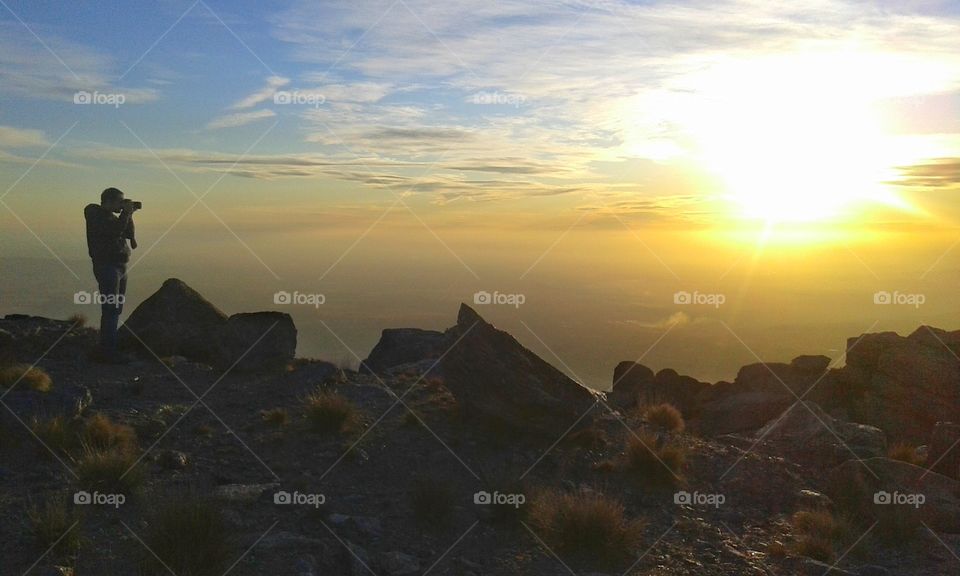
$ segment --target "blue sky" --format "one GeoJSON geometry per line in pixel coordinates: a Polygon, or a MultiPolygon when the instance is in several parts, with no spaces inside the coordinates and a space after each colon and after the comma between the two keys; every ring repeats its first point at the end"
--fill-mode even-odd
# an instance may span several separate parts
{"type": "MultiPolygon", "coordinates": [[[[754,142],[766,136],[762,126],[750,126],[751,98],[773,93],[798,69],[795,92],[814,84],[820,94],[864,89],[859,101],[844,102],[851,109],[877,105],[902,124],[899,136],[924,136],[923,146],[901,141],[899,148],[930,149],[929,158],[900,154],[896,161],[907,166],[960,155],[960,58],[955,48],[960,29],[957,7],[946,1],[882,2],[819,0],[794,7],[745,0],[669,2],[575,1],[473,3],[404,0],[337,2],[238,2],[198,1],[58,3],[5,1],[0,13],[0,159],[27,166],[56,141],[34,175],[67,167],[157,170],[159,163],[186,179],[207,175],[277,181],[298,179],[340,190],[408,193],[434,204],[551,198],[568,207],[620,206],[630,217],[649,218],[722,214],[723,180],[743,181],[742,175],[709,173],[727,152],[708,149],[717,129],[715,117],[731,117],[723,138],[745,125],[747,137],[721,145],[738,149],[744,166],[767,147],[754,142]],[[106,105],[74,105],[78,90],[101,95],[106,105]],[[797,63],[794,55],[823,53],[819,64],[797,63]]],[[[764,113],[779,122],[810,100],[787,99],[764,113]]],[[[823,110],[807,110],[810,118],[825,117],[823,110]]],[[[819,106],[847,113],[824,99],[819,106]]]]}

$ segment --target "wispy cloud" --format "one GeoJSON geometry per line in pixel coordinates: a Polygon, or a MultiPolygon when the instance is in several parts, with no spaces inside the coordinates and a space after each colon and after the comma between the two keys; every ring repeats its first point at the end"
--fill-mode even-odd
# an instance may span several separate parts
{"type": "Polygon", "coordinates": [[[218,117],[208,123],[206,127],[213,130],[227,128],[242,126],[256,121],[276,116],[276,113],[271,110],[257,110],[257,111],[233,113],[218,117]]]}
{"type": "Polygon", "coordinates": [[[251,108],[259,104],[272,99],[276,93],[278,89],[289,84],[290,80],[287,78],[276,76],[271,76],[267,78],[265,86],[251,94],[243,98],[231,106],[232,109],[241,110],[251,108]]]}
{"type": "Polygon", "coordinates": [[[24,129],[7,126],[0,126],[0,148],[15,148],[48,146],[49,142],[42,131],[34,129],[24,129]]]}

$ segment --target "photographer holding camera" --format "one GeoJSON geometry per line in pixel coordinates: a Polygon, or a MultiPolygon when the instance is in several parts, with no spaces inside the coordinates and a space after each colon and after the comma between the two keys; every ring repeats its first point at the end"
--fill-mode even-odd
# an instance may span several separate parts
{"type": "Polygon", "coordinates": [[[94,356],[94,360],[110,363],[121,363],[125,360],[119,353],[117,347],[118,325],[126,290],[126,266],[130,256],[131,248],[135,249],[137,245],[132,217],[134,212],[142,207],[141,203],[125,199],[122,190],[110,187],[101,192],[101,204],[89,204],[84,209],[88,250],[92,260],[94,274],[98,284],[99,297],[101,305],[100,348],[94,356]]]}

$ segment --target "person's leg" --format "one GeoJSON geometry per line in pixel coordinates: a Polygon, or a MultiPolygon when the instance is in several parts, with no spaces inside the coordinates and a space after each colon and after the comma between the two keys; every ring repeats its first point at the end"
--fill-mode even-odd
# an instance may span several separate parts
{"type": "Polygon", "coordinates": [[[103,351],[107,354],[115,354],[117,350],[117,333],[120,310],[120,303],[122,299],[117,296],[120,288],[121,276],[119,267],[112,265],[100,265],[95,267],[95,273],[98,283],[98,290],[101,301],[100,341],[103,351]]]}

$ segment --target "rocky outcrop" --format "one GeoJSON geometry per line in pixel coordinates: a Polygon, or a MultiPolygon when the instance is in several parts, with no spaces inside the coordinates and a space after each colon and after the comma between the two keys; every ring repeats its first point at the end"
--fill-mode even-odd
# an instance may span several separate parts
{"type": "Polygon", "coordinates": [[[159,290],[139,305],[122,327],[121,336],[124,345],[134,349],[147,349],[154,355],[162,357],[178,355],[225,369],[235,365],[239,370],[252,370],[282,366],[295,357],[297,331],[289,314],[274,312],[241,313],[228,317],[201,295],[180,280],[171,278],[165,281],[159,290]]]}
{"type": "Polygon", "coordinates": [[[522,345],[509,334],[488,323],[466,304],[461,304],[456,325],[446,331],[445,353],[440,362],[440,369],[445,385],[467,412],[503,423],[519,431],[543,433],[557,438],[583,417],[582,423],[590,420],[585,416],[596,403],[597,394],[575,382],[522,345]]]}
{"type": "Polygon", "coordinates": [[[935,426],[929,445],[929,453],[926,461],[926,465],[937,472],[955,479],[960,479],[960,425],[948,422],[938,422],[935,426]]]}
{"type": "Polygon", "coordinates": [[[867,334],[848,340],[846,365],[841,374],[840,388],[844,394],[844,406],[855,420],[883,428],[891,437],[920,442],[927,440],[937,421],[960,422],[960,331],[949,332],[935,328],[922,326],[905,338],[891,332],[867,334]]]}
{"type": "Polygon", "coordinates": [[[700,410],[692,426],[702,433],[711,436],[757,430],[781,414],[806,393],[808,399],[819,399],[818,389],[822,386],[824,390],[832,389],[833,371],[828,371],[830,359],[824,356],[799,356],[789,363],[755,363],[742,367],[733,383],[719,383],[705,391],[700,398],[700,410]]]}
{"type": "Polygon", "coordinates": [[[855,510],[867,517],[877,517],[886,514],[918,514],[920,519],[934,530],[953,534],[960,533],[960,482],[929,470],[904,462],[881,457],[862,460],[848,460],[833,470],[828,477],[828,494],[837,502],[843,502],[844,506],[855,510]],[[916,496],[922,496],[922,502],[917,501],[916,496]]]}
{"type": "Polygon", "coordinates": [[[426,360],[436,360],[444,351],[445,336],[443,332],[411,328],[383,329],[380,339],[367,358],[361,363],[360,371],[366,373],[383,374],[391,368],[420,362],[426,360]]]}
{"type": "Polygon", "coordinates": [[[649,404],[667,402],[678,408],[686,418],[694,418],[699,412],[701,395],[711,387],[709,383],[701,382],[689,376],[680,375],[674,369],[663,369],[655,374],[647,367],[634,362],[626,361],[618,364],[614,371],[614,383],[612,391],[608,396],[608,401],[617,408],[626,409],[642,404],[649,404]]]}
{"type": "Polygon", "coordinates": [[[886,441],[884,433],[880,429],[870,426],[842,421],[829,415],[817,403],[805,401],[796,404],[756,432],[755,439],[775,448],[778,453],[791,455],[793,460],[800,462],[811,462],[827,465],[835,465],[852,457],[865,458],[885,455],[886,441]]]}

